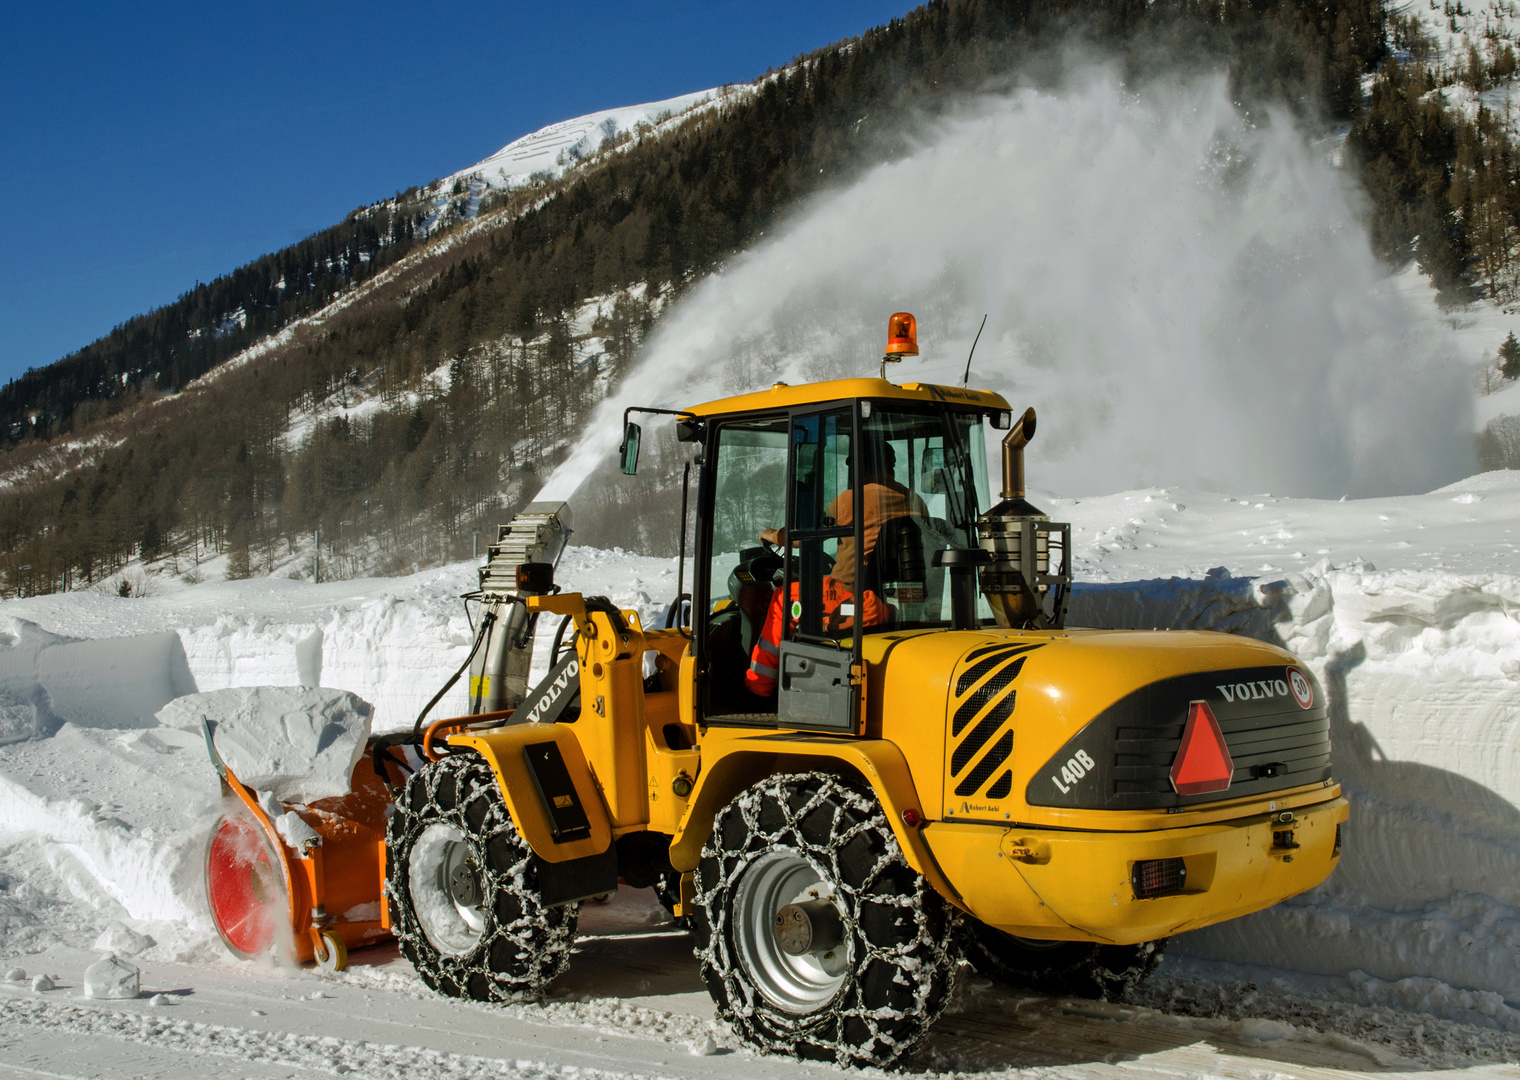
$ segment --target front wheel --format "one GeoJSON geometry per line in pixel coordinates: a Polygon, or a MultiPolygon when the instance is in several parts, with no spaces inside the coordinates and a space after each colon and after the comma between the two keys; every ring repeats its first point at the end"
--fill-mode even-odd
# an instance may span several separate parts
{"type": "Polygon", "coordinates": [[[426,984],[445,995],[487,1001],[513,1000],[540,992],[567,965],[578,916],[578,905],[546,906],[539,888],[532,852],[511,821],[493,772],[481,758],[461,753],[427,765],[410,778],[387,825],[387,887],[398,945],[426,984]]]}
{"type": "Polygon", "coordinates": [[[851,1066],[891,1064],[920,1042],[948,1003],[958,959],[950,931],[953,916],[940,896],[907,864],[875,797],[868,790],[824,773],[770,778],[740,795],[717,815],[697,872],[693,927],[701,972],[721,1016],[744,1041],[757,1049],[851,1066]]]}
{"type": "Polygon", "coordinates": [[[965,957],[980,974],[999,982],[1052,994],[1118,1001],[1154,971],[1162,958],[1167,939],[1123,946],[1081,942],[1035,940],[1018,937],[968,919],[965,946],[965,957]]]}

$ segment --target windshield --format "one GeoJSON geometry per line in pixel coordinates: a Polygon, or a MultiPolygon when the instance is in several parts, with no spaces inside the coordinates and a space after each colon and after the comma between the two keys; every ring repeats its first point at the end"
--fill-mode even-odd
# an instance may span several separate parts
{"type": "MultiPolygon", "coordinates": [[[[947,571],[933,564],[936,551],[975,547],[980,492],[985,490],[986,466],[981,415],[873,405],[862,425],[863,498],[865,509],[864,549],[860,563],[861,585],[885,602],[883,617],[867,631],[942,625],[951,622],[947,571]]],[[[978,617],[991,618],[991,610],[979,595],[978,617]]],[[[841,560],[850,555],[841,544],[841,560]]]]}

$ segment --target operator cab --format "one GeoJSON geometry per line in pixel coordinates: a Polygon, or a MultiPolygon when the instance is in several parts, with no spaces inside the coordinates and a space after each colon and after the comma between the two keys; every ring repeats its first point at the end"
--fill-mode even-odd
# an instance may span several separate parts
{"type": "MultiPolygon", "coordinates": [[[[1064,616],[1070,526],[1054,523],[1024,500],[1022,448],[1034,431],[1033,408],[1015,423],[1008,403],[998,394],[964,388],[886,381],[886,364],[918,353],[914,317],[899,312],[891,317],[881,377],[772,388],[683,410],[632,408],[626,411],[622,471],[636,470],[640,430],[627,416],[635,411],[676,415],[678,440],[699,445],[694,578],[688,605],[684,592],[673,610],[695,660],[697,721],[702,724],[776,726],[853,734],[860,730],[865,636],[891,632],[984,626],[1059,628],[1064,616]],[[982,426],[986,419],[1007,432],[1003,440],[1003,502],[983,513],[978,494],[987,490],[987,461],[982,426]]],[[[682,496],[682,575],[687,537],[682,496]]]]}
{"type": "MultiPolygon", "coordinates": [[[[856,724],[862,635],[952,625],[947,569],[937,564],[936,553],[976,547],[977,491],[986,489],[986,460],[982,431],[986,408],[955,407],[879,380],[853,380],[838,389],[896,391],[890,396],[819,401],[821,386],[808,387],[812,400],[790,408],[711,417],[702,427],[704,448],[698,502],[692,633],[702,687],[701,703],[704,723],[774,725],[854,732],[856,724]]],[[[993,616],[985,600],[979,600],[979,618],[993,616]]]]}

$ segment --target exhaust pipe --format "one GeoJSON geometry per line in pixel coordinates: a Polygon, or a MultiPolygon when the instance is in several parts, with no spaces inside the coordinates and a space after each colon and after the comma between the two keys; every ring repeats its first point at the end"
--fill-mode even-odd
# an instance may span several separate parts
{"type": "Polygon", "coordinates": [[[1023,498],[1026,493],[1023,449],[1033,437],[1036,429],[1036,415],[1034,407],[1029,406],[1002,441],[1002,463],[1003,485],[1001,497],[1006,500],[1023,498]]]}
{"type": "Polygon", "coordinates": [[[1030,406],[1012,426],[1002,442],[1003,499],[979,520],[979,547],[987,554],[979,576],[982,590],[1000,626],[1016,628],[1058,628],[1064,623],[1066,587],[1069,583],[1070,525],[1050,522],[1045,512],[1026,501],[1024,450],[1036,431],[1036,412],[1030,406]],[[1053,611],[1045,611],[1045,598],[1054,586],[1056,598],[1053,611]],[[1058,569],[1052,574],[1051,547],[1060,555],[1058,569]]]}

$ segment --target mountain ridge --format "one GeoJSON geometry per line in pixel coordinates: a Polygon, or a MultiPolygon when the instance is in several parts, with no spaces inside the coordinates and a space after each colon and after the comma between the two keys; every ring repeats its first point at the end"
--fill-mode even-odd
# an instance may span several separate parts
{"type": "MultiPolygon", "coordinates": [[[[0,491],[0,573],[9,587],[31,592],[101,580],[132,558],[155,563],[204,546],[235,553],[233,575],[270,571],[317,529],[342,536],[356,567],[391,572],[469,553],[473,537],[510,511],[558,458],[595,401],[625,373],[660,309],[749,244],[798,201],[898,152],[956,96],[1018,79],[1058,79],[1063,51],[1074,38],[1109,54],[1137,80],[1163,55],[1227,67],[1241,101],[1283,101],[1314,124],[1350,126],[1349,148],[1360,154],[1368,124],[1362,82],[1385,78],[1389,33],[1384,8],[1368,0],[1221,9],[1203,18],[1185,4],[1059,3],[1033,8],[1003,0],[935,0],[900,20],[808,55],[742,89],[712,91],[698,115],[679,114],[626,141],[604,134],[594,152],[557,177],[529,172],[527,186],[486,191],[461,182],[512,147],[404,197],[410,233],[345,277],[324,263],[323,294],[268,334],[269,312],[246,312],[242,326],[207,302],[183,326],[225,363],[159,387],[133,371],[104,405],[0,394],[0,414],[23,441],[0,466],[19,481],[0,491]],[[327,403],[361,393],[382,404],[357,417],[327,403]],[[47,454],[62,455],[71,473],[49,479],[47,454]],[[298,415],[310,435],[296,446],[286,437],[298,415]],[[60,546],[59,534],[89,538],[60,546]]],[[[1392,215],[1386,243],[1396,261],[1447,257],[1416,214],[1392,215]]],[[[625,514],[632,536],[660,548],[671,526],[625,514]]]]}

